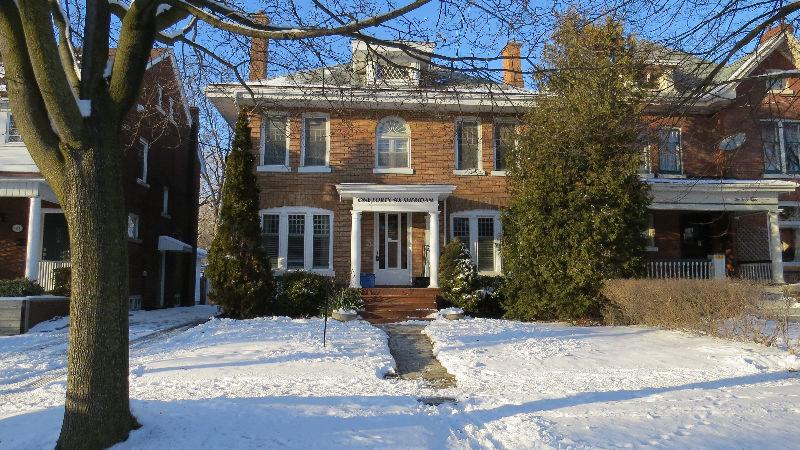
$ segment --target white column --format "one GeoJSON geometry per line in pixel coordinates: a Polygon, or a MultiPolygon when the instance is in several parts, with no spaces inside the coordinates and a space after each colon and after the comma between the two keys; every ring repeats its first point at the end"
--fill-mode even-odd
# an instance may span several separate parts
{"type": "Polygon", "coordinates": [[[770,242],[770,254],[772,273],[772,278],[774,283],[784,284],[782,253],[782,244],[780,236],[780,229],[778,223],[778,211],[768,211],[768,227],[770,242]]]}
{"type": "Polygon", "coordinates": [[[351,211],[352,218],[351,227],[351,269],[350,288],[360,288],[361,286],[360,280],[361,268],[361,219],[362,211],[351,211]]]}
{"type": "Polygon", "coordinates": [[[26,262],[25,277],[31,280],[38,280],[38,267],[41,256],[42,248],[42,223],[41,200],[39,196],[30,198],[26,250],[26,262]]]}
{"type": "Polygon", "coordinates": [[[430,276],[429,288],[438,288],[439,251],[440,253],[439,242],[439,211],[429,212],[429,223],[430,247],[429,254],[430,276]]]}

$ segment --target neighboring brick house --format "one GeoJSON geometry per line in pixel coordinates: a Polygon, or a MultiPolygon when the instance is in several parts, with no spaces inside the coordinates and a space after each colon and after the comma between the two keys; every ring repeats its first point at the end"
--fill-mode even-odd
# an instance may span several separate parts
{"type": "MultiPolygon", "coordinates": [[[[122,142],[127,148],[124,178],[128,221],[131,307],[156,308],[166,306],[195,304],[195,265],[200,164],[197,153],[197,114],[195,109],[188,107],[172,52],[167,50],[154,50],[146,70],[140,100],[123,125],[122,142]]],[[[48,289],[53,287],[53,269],[69,265],[69,244],[65,218],[51,189],[44,180],[21,139],[8,106],[4,81],[0,76],[0,278],[26,277],[37,281],[48,289]]]]}
{"type": "MultiPolygon", "coordinates": [[[[513,145],[516,123],[538,94],[524,88],[519,65],[519,45],[512,42],[503,50],[503,84],[447,71],[408,57],[407,51],[352,42],[352,63],[267,79],[263,42],[254,42],[249,85],[225,84],[210,85],[206,94],[231,124],[241,108],[250,113],[257,178],[260,186],[264,242],[276,271],[307,270],[330,275],[357,288],[364,273],[375,274],[377,285],[437,287],[438,254],[446,241],[457,236],[466,242],[481,274],[497,274],[503,270],[498,248],[502,227],[498,212],[508,203],[502,151],[513,145]]],[[[782,247],[793,253],[793,228],[800,222],[779,220],[779,211],[800,211],[794,179],[800,174],[800,128],[796,143],[786,141],[787,119],[800,118],[794,105],[797,80],[790,78],[785,86],[764,78],[740,82],[734,81],[775,69],[793,68],[796,42],[791,34],[769,32],[756,53],[731,64],[716,77],[721,86],[692,105],[687,114],[675,114],[675,99],[681,83],[697,82],[697,68],[708,72],[714,65],[664,48],[655,53],[644,88],[652,88],[657,100],[647,109],[648,140],[641,176],[653,187],[652,222],[648,252],[652,276],[714,277],[725,276],[726,254],[729,274],[783,282],[782,247]],[[780,142],[768,143],[784,155],[791,146],[788,162],[765,162],[761,133],[766,129],[780,130],[780,142]],[[787,227],[782,245],[778,228],[787,227]],[[717,150],[724,138],[724,142],[731,150],[717,150]]],[[[434,44],[411,44],[424,51],[434,44]]]]}

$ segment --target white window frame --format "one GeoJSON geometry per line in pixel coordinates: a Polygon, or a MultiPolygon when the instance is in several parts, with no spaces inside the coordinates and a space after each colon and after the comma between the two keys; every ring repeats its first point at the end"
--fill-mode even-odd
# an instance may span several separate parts
{"type": "MultiPolygon", "coordinates": [[[[503,124],[510,124],[514,126],[515,134],[518,133],[519,121],[510,117],[501,117],[499,118],[495,118],[492,125],[492,135],[493,157],[493,163],[491,175],[496,176],[506,176],[506,170],[497,170],[497,160],[498,162],[497,153],[497,137],[495,134],[497,130],[497,126],[503,124]]],[[[519,144],[519,139],[515,136],[514,143],[514,147],[517,148],[519,144]]]]}
{"type": "Polygon", "coordinates": [[[141,224],[139,215],[134,213],[128,213],[128,226],[127,235],[129,240],[139,242],[140,240],[140,228],[141,224]],[[135,226],[134,228],[135,232],[133,236],[130,234],[131,228],[130,226],[132,222],[135,226]]]}
{"type": "Polygon", "coordinates": [[[448,236],[452,241],[454,232],[454,223],[456,218],[467,218],[469,221],[469,231],[470,241],[467,247],[473,263],[477,265],[478,233],[478,218],[494,218],[494,271],[478,271],[482,275],[498,275],[502,274],[502,267],[501,254],[499,245],[502,234],[502,226],[499,210],[468,210],[451,213],[449,217],[449,223],[448,236]]]}
{"type": "Polygon", "coordinates": [[[136,156],[137,160],[137,183],[145,187],[149,187],[148,181],[149,161],[149,143],[146,139],[139,137],[138,143],[144,145],[144,154],[143,173],[138,173],[138,147],[136,148],[137,154],[136,156]],[[142,177],[139,176],[142,175],[142,177]]]}
{"type": "Polygon", "coordinates": [[[773,74],[771,73],[783,74],[782,76],[773,78],[768,76],[765,81],[766,85],[766,89],[768,93],[777,94],[793,94],[793,91],[789,87],[789,79],[784,69],[770,69],[766,71],[766,75],[773,74]],[[773,83],[780,82],[784,85],[780,88],[773,88],[773,83]]]}
{"type": "MultiPolygon", "coordinates": [[[[784,125],[786,123],[791,123],[795,124],[800,123],[800,120],[786,119],[766,119],[758,121],[761,123],[775,123],[778,128],[780,152],[780,161],[781,167],[780,172],[765,172],[763,161],[761,167],[763,178],[795,178],[800,177],[800,172],[787,172],[786,145],[785,146],[784,125]]],[[[764,156],[764,152],[763,143],[762,141],[761,148],[762,159],[764,156]]],[[[759,139],[763,139],[763,136],[759,135],[759,139]]],[[[760,127],[758,132],[761,133],[760,127]]]]}
{"type": "Polygon", "coordinates": [[[165,218],[171,218],[169,211],[169,187],[164,185],[162,192],[162,207],[161,216],[165,218]]]}
{"type": "MultiPolygon", "coordinates": [[[[375,155],[373,173],[378,174],[414,174],[415,172],[412,167],[411,158],[411,128],[407,121],[401,117],[397,116],[388,116],[381,119],[376,125],[375,130],[374,153],[375,155]],[[407,146],[407,161],[408,163],[406,167],[381,167],[379,164],[379,144],[380,136],[378,131],[382,123],[391,120],[400,120],[405,126],[407,134],[406,136],[407,146]]],[[[401,137],[391,137],[390,139],[400,139],[401,137]]]]}
{"type": "Polygon", "coordinates": [[[330,210],[314,207],[289,206],[259,210],[260,224],[263,224],[263,215],[279,215],[279,220],[278,241],[279,239],[278,266],[274,273],[279,274],[290,272],[303,271],[328,276],[334,276],[333,264],[334,234],[334,213],[330,210]],[[300,269],[290,269],[286,268],[288,249],[288,215],[305,215],[304,238],[304,267],[300,269]],[[328,268],[313,268],[313,219],[314,215],[328,215],[330,220],[329,259],[328,268]]]}
{"type": "Polygon", "coordinates": [[[261,116],[260,137],[259,165],[256,170],[259,172],[290,172],[291,168],[289,164],[290,142],[290,117],[288,112],[270,112],[269,114],[265,114],[261,116]],[[286,128],[285,132],[286,140],[286,150],[284,160],[284,164],[270,165],[263,164],[265,155],[266,135],[266,123],[271,118],[278,118],[286,120],[286,128]]]}
{"type": "Polygon", "coordinates": [[[166,113],[163,106],[163,97],[164,91],[162,86],[161,85],[157,85],[156,96],[156,108],[160,113],[165,114],[167,114],[166,113]]]}
{"type": "Polygon", "coordinates": [[[313,113],[306,113],[301,116],[301,152],[300,165],[298,168],[298,172],[303,173],[327,173],[331,172],[330,161],[330,157],[331,135],[330,130],[331,124],[330,115],[327,113],[322,113],[317,112],[313,113]],[[306,136],[306,119],[311,119],[313,118],[322,118],[326,119],[326,149],[325,166],[305,166],[306,136]]]}
{"type": "Polygon", "coordinates": [[[684,139],[682,127],[666,126],[661,126],[657,128],[658,137],[658,141],[656,146],[659,165],[658,166],[659,177],[664,178],[685,178],[683,155],[683,147],[684,139]],[[677,130],[679,135],[678,154],[679,171],[675,172],[672,171],[668,172],[664,172],[661,166],[661,131],[671,131],[673,130],[677,130]]]}
{"type": "Polygon", "coordinates": [[[483,169],[483,143],[482,139],[483,135],[482,122],[479,116],[458,116],[454,122],[454,142],[453,152],[454,160],[454,166],[453,175],[468,176],[485,175],[485,171],[483,169]],[[458,168],[458,132],[460,125],[465,121],[474,122],[478,122],[478,169],[462,169],[458,168]]]}

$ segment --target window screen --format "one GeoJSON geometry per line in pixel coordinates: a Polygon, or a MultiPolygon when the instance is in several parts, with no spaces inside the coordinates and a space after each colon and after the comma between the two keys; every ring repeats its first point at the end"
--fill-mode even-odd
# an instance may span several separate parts
{"type": "Polygon", "coordinates": [[[292,269],[303,269],[305,264],[304,253],[305,215],[299,214],[288,215],[288,229],[287,262],[287,268],[292,269]]]}

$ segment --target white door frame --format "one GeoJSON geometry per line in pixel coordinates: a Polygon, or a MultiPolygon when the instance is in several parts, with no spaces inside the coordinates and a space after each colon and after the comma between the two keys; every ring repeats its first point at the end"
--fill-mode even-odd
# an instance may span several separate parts
{"type": "MultiPolygon", "coordinates": [[[[374,212],[373,255],[373,270],[376,280],[376,285],[387,285],[408,286],[412,286],[412,261],[413,257],[412,248],[412,213],[408,212],[374,212]],[[407,269],[379,269],[378,262],[379,243],[380,243],[379,235],[380,231],[379,226],[379,215],[384,215],[393,214],[397,214],[399,219],[398,228],[402,223],[402,215],[406,215],[406,227],[407,245],[405,250],[407,255],[407,269]]],[[[401,258],[399,252],[397,258],[401,258]]]]}

